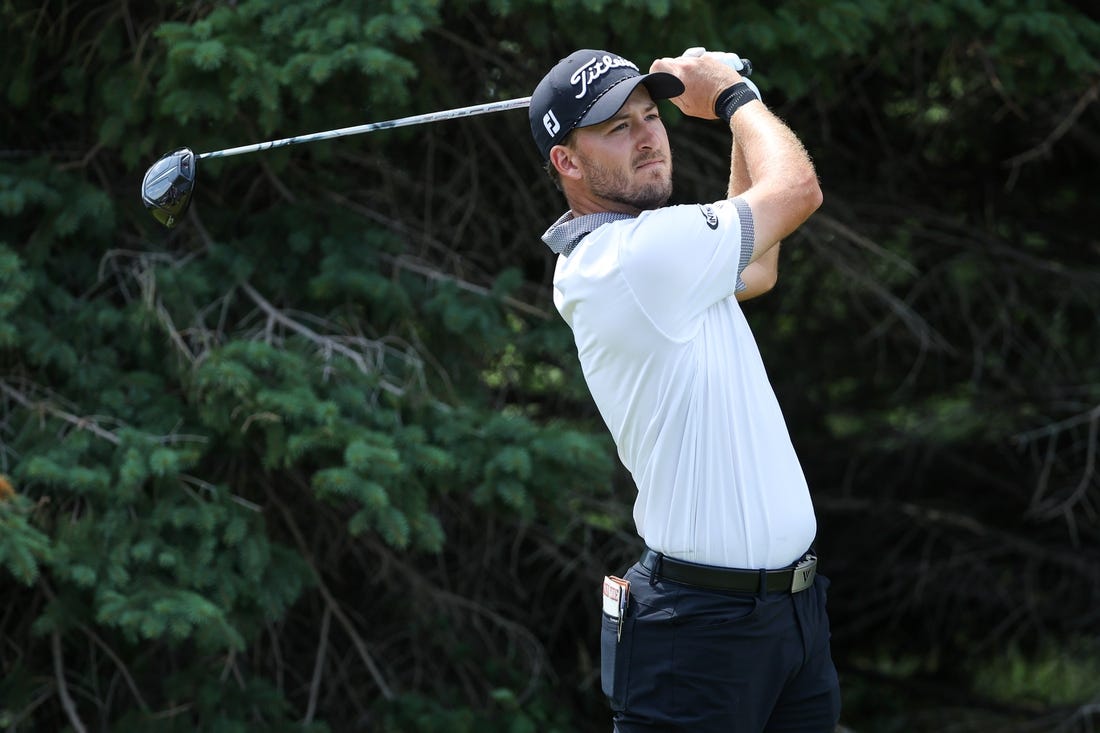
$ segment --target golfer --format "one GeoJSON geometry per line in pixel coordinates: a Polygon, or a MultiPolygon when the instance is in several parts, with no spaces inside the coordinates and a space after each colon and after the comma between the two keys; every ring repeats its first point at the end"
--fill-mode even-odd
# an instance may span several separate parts
{"type": "Polygon", "coordinates": [[[735,69],[712,55],[658,59],[645,75],[629,60],[605,51],[581,49],[555,65],[534,90],[529,116],[535,142],[570,208],[542,237],[558,257],[554,278],[554,304],[573,331],[582,370],[594,400],[638,489],[633,515],[646,550],[622,578],[605,578],[602,639],[602,681],[617,732],[751,733],[789,731],[824,733],[836,727],[840,706],[838,681],[830,650],[825,578],[816,573],[816,521],[808,488],[756,344],[738,302],[773,288],[779,244],[814,212],[823,200],[814,169],[800,141],[763,103],[735,69]],[[672,155],[656,101],[668,98],[688,116],[723,120],[733,134],[728,196],[716,202],[670,206],[672,155]]]}

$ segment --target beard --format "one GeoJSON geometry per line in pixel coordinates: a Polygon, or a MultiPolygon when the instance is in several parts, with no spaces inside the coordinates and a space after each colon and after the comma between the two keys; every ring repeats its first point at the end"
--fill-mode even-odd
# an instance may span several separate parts
{"type": "MultiPolygon", "coordinates": [[[[644,211],[662,207],[667,203],[672,194],[671,161],[666,155],[667,174],[663,171],[647,171],[643,175],[644,180],[631,183],[628,171],[603,165],[586,157],[581,158],[584,165],[590,191],[594,195],[644,211]]],[[[660,156],[650,156],[632,161],[632,168],[650,160],[660,159],[660,156]]]]}

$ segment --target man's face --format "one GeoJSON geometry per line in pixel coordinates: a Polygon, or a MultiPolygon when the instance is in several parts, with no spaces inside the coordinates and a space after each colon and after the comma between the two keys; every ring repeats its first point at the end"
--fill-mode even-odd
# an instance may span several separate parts
{"type": "Polygon", "coordinates": [[[658,208],[666,204],[672,192],[672,162],[667,133],[654,102],[644,85],[639,85],[615,115],[603,123],[574,130],[573,148],[577,164],[583,175],[581,183],[593,199],[616,203],[612,210],[619,210],[624,206],[638,211],[658,208]]]}

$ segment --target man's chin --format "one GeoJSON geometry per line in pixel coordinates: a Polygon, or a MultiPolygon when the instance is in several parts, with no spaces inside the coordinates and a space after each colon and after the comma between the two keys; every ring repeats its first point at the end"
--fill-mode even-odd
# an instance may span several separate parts
{"type": "Polygon", "coordinates": [[[633,191],[615,191],[607,190],[594,192],[597,196],[609,202],[620,204],[639,211],[658,209],[666,205],[670,199],[672,191],[671,181],[659,181],[636,187],[633,191]]]}
{"type": "Polygon", "coordinates": [[[671,183],[653,187],[643,191],[636,198],[636,207],[642,210],[651,210],[660,208],[666,205],[671,197],[672,190],[671,183]]]}

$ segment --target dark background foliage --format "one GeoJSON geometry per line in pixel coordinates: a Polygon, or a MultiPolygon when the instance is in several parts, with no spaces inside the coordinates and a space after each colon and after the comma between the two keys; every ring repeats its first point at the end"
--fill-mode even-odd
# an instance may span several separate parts
{"type": "MultiPolygon", "coordinates": [[[[564,205],[540,167],[524,112],[510,112],[203,162],[192,212],[176,230],[160,230],[138,202],[141,174],[162,152],[187,144],[197,152],[528,94],[551,63],[577,47],[611,48],[642,63],[699,44],[752,58],[766,102],[802,137],[817,165],[827,202],[784,246],[777,290],[746,306],[814,493],[848,728],[860,731],[1085,731],[1095,727],[1100,696],[1098,493],[1100,250],[1091,208],[1100,160],[1100,25],[1092,4],[1044,0],[681,2],[650,0],[103,2],[8,2],[0,10],[0,567],[0,727],[16,730],[606,731],[597,660],[598,579],[629,564],[639,548],[629,513],[634,492],[583,385],[568,331],[549,301],[553,257],[537,240],[564,205]]],[[[676,200],[715,200],[724,194],[730,141],[720,126],[684,118],[665,110],[676,157],[676,200]]]]}

